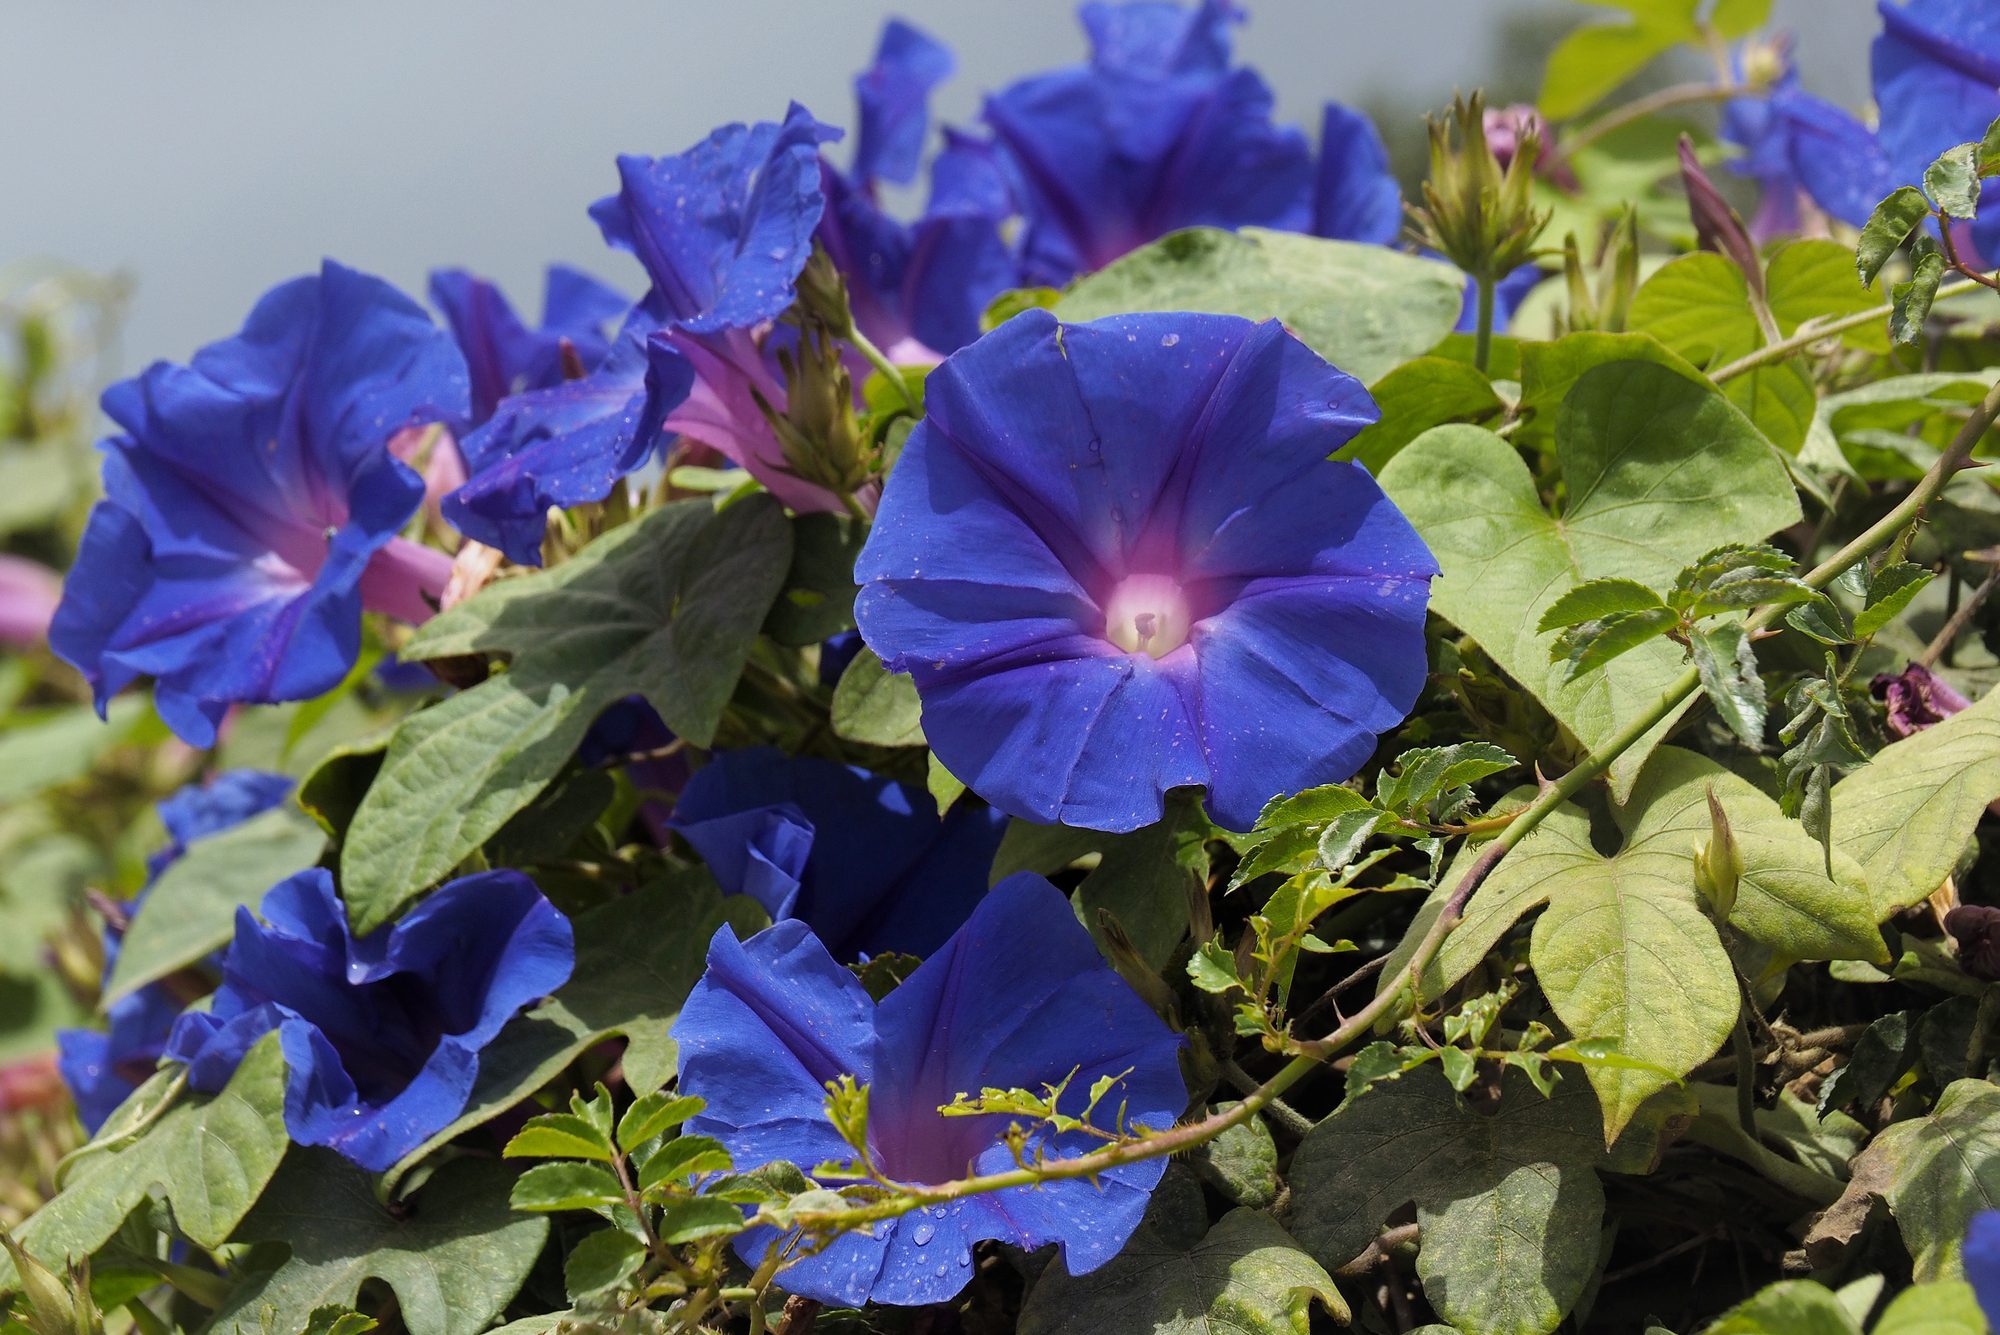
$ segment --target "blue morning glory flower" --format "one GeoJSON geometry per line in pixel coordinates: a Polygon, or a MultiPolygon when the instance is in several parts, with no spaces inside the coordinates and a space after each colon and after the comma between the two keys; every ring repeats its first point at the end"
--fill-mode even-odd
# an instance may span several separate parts
{"type": "Polygon", "coordinates": [[[963,802],[940,819],[930,794],[855,767],[759,748],[719,753],[687,782],[670,823],[704,858],[725,892],[750,895],[776,919],[801,919],[836,958],[845,961],[884,952],[929,956],[962,924],[984,893],[1006,823],[1004,814],[963,802]]]}
{"type": "MultiPolygon", "coordinates": [[[[1977,142],[2000,113],[2000,12],[1987,0],[1911,0],[1907,5],[1888,0],[1877,0],[1884,28],[1871,47],[1872,81],[1879,114],[1878,137],[1896,174],[1895,184],[1921,183],[1925,168],[1938,155],[1961,142],[1977,142]]],[[[1991,263],[2000,255],[2000,213],[1987,208],[1971,229],[1977,251],[1991,263]]]]}
{"type": "Polygon", "coordinates": [[[502,404],[491,422],[463,442],[472,479],[445,501],[444,513],[462,532],[524,564],[537,564],[548,508],[602,500],[619,480],[649,461],[669,433],[682,434],[745,467],[785,502],[800,510],[843,510],[843,500],[792,475],[756,397],[781,411],[787,399],[780,371],[759,341],[764,328],[790,305],[824,207],[818,145],[836,134],[794,103],[783,124],[726,125],[684,153],[666,157],[620,156],[621,191],[590,208],[608,243],[634,252],[652,283],[599,366],[583,379],[523,394],[502,404]]]}
{"type": "MultiPolygon", "coordinates": [[[[94,1134],[118,1107],[152,1073],[164,1053],[169,1033],[184,1004],[166,984],[156,981],[107,1006],[105,1030],[58,1030],[59,1070],[86,1130],[94,1134]]],[[[292,781],[283,775],[251,770],[229,770],[206,782],[187,785],[157,805],[172,842],[148,857],[148,884],[127,908],[128,919],[141,912],[152,880],[186,853],[189,844],[231,828],[283,802],[291,794],[292,781]]],[[[103,935],[105,977],[109,977],[118,957],[125,930],[108,924],[103,935]]]]}
{"type": "Polygon", "coordinates": [[[1125,831],[1159,820],[1167,789],[1202,784],[1217,822],[1247,830],[1269,797],[1350,777],[1415,703],[1426,676],[1423,622],[1435,561],[1409,524],[1360,466],[1326,459],[1378,413],[1363,387],[1272,323],[1205,314],[1145,314],[1063,326],[1046,311],[1026,311],[945,362],[927,381],[927,418],[909,436],[856,569],[858,629],[891,670],[911,673],[923,702],[925,734],[941,762],[989,802],[1016,817],[1125,831]]]}
{"type": "Polygon", "coordinates": [[[604,500],[619,480],[648,461],[662,437],[658,414],[648,415],[649,396],[664,400],[688,393],[694,377],[686,365],[665,367],[662,380],[649,369],[645,339],[658,325],[644,310],[632,311],[607,354],[586,376],[523,392],[501,400],[492,418],[459,443],[471,478],[442,500],[442,515],[469,538],[500,550],[519,565],[539,565],[549,509],[604,500]]]}
{"type": "Polygon", "coordinates": [[[1973,1288],[1980,1307],[1989,1324],[2000,1327],[2000,1211],[1988,1210],[1974,1214],[1963,1243],[1962,1259],[1966,1278],[1973,1288]]]}
{"type": "Polygon", "coordinates": [[[450,557],[396,536],[422,502],[424,481],[387,449],[390,438],[413,424],[462,420],[468,411],[466,370],[457,348],[418,306],[381,281],[328,261],[319,274],[282,284],[260,300],[239,336],[203,348],[186,367],[161,362],[105,392],[103,406],[124,433],[104,442],[105,499],[94,508],[50,632],[51,648],[90,680],[99,706],[137,677],[152,675],[160,717],[193,746],[212,745],[217,723],[231,703],[308,699],[334,687],[356,660],[363,607],[420,623],[449,576],[450,557]]]}
{"type": "Polygon", "coordinates": [[[852,313],[860,331],[898,363],[933,363],[978,336],[981,314],[994,296],[1019,282],[1018,265],[1001,235],[1000,223],[1013,212],[1012,193],[1000,181],[989,151],[962,136],[951,136],[936,162],[929,203],[922,217],[908,225],[888,215],[879,205],[875,188],[880,179],[906,183],[915,177],[929,125],[927,96],[956,64],[948,48],[902,20],[891,20],[884,31],[873,66],[855,81],[861,126],[851,178],[823,163],[824,213],[816,236],[848,281],[852,313]]]}
{"type": "Polygon", "coordinates": [[[223,959],[223,982],[208,1011],[191,1011],[176,1022],[166,1055],[187,1064],[190,1087],[206,1093],[221,1089],[256,1039],[277,1030],[287,1069],[285,1112],[288,1134],[296,1143],[330,1147],[368,1171],[385,1171],[462,1112],[478,1072],[481,1051],[520,1009],[566,982],[574,965],[571,926],[527,877],[512,871],[486,872],[448,882],[389,928],[355,939],[329,873],[316,867],[283,881],[264,897],[259,918],[239,908],[234,939],[223,959]]]}
{"type": "Polygon", "coordinates": [[[1764,96],[1734,98],[1725,105],[1721,125],[1721,137],[1745,150],[1730,166],[1734,172],[1756,179],[1760,187],[1760,205],[1750,224],[1751,235],[1760,241],[1805,230],[1801,204],[1808,200],[1832,217],[1855,226],[1864,223],[1876,204],[1899,184],[1874,133],[1843,108],[1804,91],[1783,46],[1759,54],[1779,62],[1779,73],[1764,96]]]}
{"type": "MultiPolygon", "coordinates": [[[[854,1157],[824,1115],[825,1084],[844,1074],[869,1085],[871,1156],[892,1179],[921,1184],[1013,1168],[1002,1116],[943,1118],[935,1110],[958,1095],[988,1087],[1037,1089],[1071,1078],[1059,1109],[1079,1113],[1093,1079],[1125,1073],[1093,1117],[1107,1130],[1122,1102],[1129,1128],[1165,1129],[1188,1101],[1177,1060],[1180,1041],[1102,960],[1062,894],[1041,877],[1023,872],[997,885],[952,938],[878,1005],[799,920],[783,921],[740,944],[726,927],[711,940],[707,973],[686,1001],[672,1031],[680,1051],[680,1089],[707,1101],[687,1131],[717,1137],[743,1166],[787,1160],[805,1169],[854,1157]]],[[[995,1238],[1030,1250],[1055,1241],[1070,1272],[1084,1273],[1113,1258],[1137,1225],[1165,1162],[1157,1158],[1110,1169],[1093,1181],[1074,1179],[980,1195],[877,1224],[871,1235],[846,1234],[819,1255],[787,1265],[777,1282],[788,1291],[832,1303],[917,1305],[948,1300],[970,1280],[972,1245],[995,1238]]],[[[1044,1130],[1029,1138],[1052,1158],[1075,1156],[1103,1143],[1081,1133],[1049,1137],[1044,1130]]],[[[773,1243],[771,1230],[752,1230],[737,1239],[739,1254],[755,1260],[773,1243]]]]}
{"type": "Polygon", "coordinates": [[[610,348],[605,327],[623,316],[630,304],[626,297],[581,271],[554,264],[548,268],[542,320],[538,328],[528,328],[497,286],[462,269],[438,269],[429,276],[430,299],[442,312],[466,360],[470,377],[471,421],[474,426],[489,421],[500,401],[511,395],[561,384],[566,377],[563,346],[566,342],[576,363],[587,370],[600,363],[610,348]]]}
{"type": "Polygon", "coordinates": [[[957,62],[947,46],[904,20],[892,18],[884,27],[871,67],[854,81],[859,119],[854,170],[857,180],[908,183],[916,177],[929,131],[929,95],[953,73],[957,62]]]}
{"type": "Polygon", "coordinates": [[[1090,62],[1022,79],[987,100],[984,117],[1022,185],[1026,218],[1023,261],[1028,281],[1057,285],[1178,228],[1201,225],[1232,228],[1251,224],[1300,231],[1309,223],[1312,164],[1302,132],[1273,124],[1274,94],[1254,70],[1229,68],[1229,25],[1241,16],[1225,0],[1208,0],[1196,9],[1147,1],[1119,6],[1088,4],[1079,12],[1093,44],[1090,62]]]}
{"type": "Polygon", "coordinates": [[[1325,238],[1382,244],[1392,244],[1401,230],[1403,206],[1400,189],[1390,167],[1386,148],[1374,124],[1364,113],[1331,101],[1324,107],[1319,160],[1313,190],[1312,234],[1325,238]]]}

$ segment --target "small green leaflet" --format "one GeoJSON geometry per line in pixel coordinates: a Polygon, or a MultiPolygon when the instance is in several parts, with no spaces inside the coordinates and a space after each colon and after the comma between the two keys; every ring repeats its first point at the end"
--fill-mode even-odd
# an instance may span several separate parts
{"type": "Polygon", "coordinates": [[[1924,188],[1942,214],[1952,218],[1971,219],[1975,217],[1980,188],[1977,164],[1980,144],[1966,143],[1951,148],[1934,160],[1924,173],[1924,188]]]}
{"type": "Polygon", "coordinates": [[[1930,212],[1930,204],[1921,190],[1907,185],[1898,189],[1876,207],[1862,230],[1857,250],[1856,266],[1863,286],[1872,286],[1887,263],[1930,212]]]}

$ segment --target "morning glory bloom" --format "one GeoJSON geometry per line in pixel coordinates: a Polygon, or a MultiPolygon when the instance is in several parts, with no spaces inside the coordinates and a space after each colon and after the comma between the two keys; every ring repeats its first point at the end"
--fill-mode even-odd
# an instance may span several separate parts
{"type": "MultiPolygon", "coordinates": [[[[1123,1103],[1129,1128],[1165,1129],[1182,1113],[1188,1097],[1177,1065],[1180,1041],[1099,956],[1060,890],[1025,872],[996,885],[950,941],[877,1005],[801,921],[783,921],[740,944],[726,927],[711,940],[707,972],[685,1003],[672,1031],[680,1051],[680,1090],[707,1100],[686,1130],[720,1139],[741,1166],[787,1160],[805,1169],[854,1157],[823,1112],[827,1083],[844,1074],[870,1086],[870,1157],[894,1180],[922,1184],[1011,1169],[1014,1160],[1002,1140],[1008,1116],[940,1117],[936,1108],[985,1087],[1039,1089],[1071,1077],[1059,1110],[1080,1114],[1092,1080],[1125,1073],[1092,1116],[1107,1131],[1123,1103]]],[[[876,1224],[872,1235],[846,1234],[819,1255],[786,1266],[778,1282],[789,1291],[829,1303],[918,1305],[948,1300],[971,1279],[971,1246],[995,1238],[1030,1250],[1055,1241],[1070,1272],[1084,1273],[1113,1258],[1137,1225],[1165,1163],[1157,1158],[1109,1169],[1095,1180],[1075,1179],[975,1196],[876,1224]]],[[[1029,1138],[1052,1158],[1080,1155],[1103,1143],[1081,1133],[1050,1137],[1043,1128],[1029,1138]]],[[[738,1253],[753,1262],[772,1244],[773,1232],[764,1228],[738,1236],[738,1253]]]]}
{"type": "Polygon", "coordinates": [[[1402,226],[1402,198],[1379,133],[1367,115],[1335,102],[1324,107],[1319,161],[1313,189],[1312,233],[1323,238],[1383,244],[1394,242],[1402,226]]]}
{"type": "Polygon", "coordinates": [[[935,164],[929,205],[917,222],[908,225],[884,213],[875,195],[878,180],[906,182],[915,177],[929,123],[927,97],[956,64],[948,48],[905,22],[893,19],[885,29],[872,67],[855,80],[861,125],[851,179],[824,163],[822,187],[827,204],[816,236],[848,283],[853,317],[860,332],[900,364],[934,363],[978,336],[981,315],[993,297],[1019,282],[1018,266],[1000,233],[1000,223],[1013,211],[1011,191],[992,188],[997,174],[987,149],[954,135],[935,164]]]}
{"type": "Polygon", "coordinates": [[[1776,62],[1777,74],[1764,95],[1734,98],[1725,105],[1720,130],[1723,138],[1743,149],[1743,155],[1729,164],[1734,172],[1756,179],[1760,188],[1760,204],[1748,227],[1757,242],[1808,231],[1804,205],[1809,202],[1829,216],[1857,227],[1864,223],[1876,204],[1899,184],[1876,135],[1842,107],[1804,91],[1783,44],[1747,50],[1733,57],[1739,66],[1756,60],[1776,62]]]}
{"type": "MultiPolygon", "coordinates": [[[[1921,183],[1925,168],[1938,155],[1962,142],[1978,142],[2000,113],[2000,11],[1987,0],[1877,0],[1884,28],[1871,47],[1872,82],[1879,113],[1878,137],[1896,174],[1895,184],[1921,183]]],[[[1988,207],[1971,227],[1974,244],[1987,263],[2000,263],[2000,213],[1988,207]]]]}
{"type": "Polygon", "coordinates": [[[381,281],[327,261],[320,273],[277,286],[258,303],[239,335],[201,349],[186,367],[161,362],[106,391],[102,406],[124,433],[103,442],[105,498],[93,511],[49,634],[52,648],[91,682],[99,706],[138,677],[151,675],[160,716],[191,745],[212,746],[217,723],[231,704],[307,699],[333,688],[355,662],[364,607],[414,623],[427,619],[450,574],[450,556],[397,536],[425,495],[423,479],[389,452],[389,440],[408,426],[462,420],[468,411],[465,363],[451,339],[415,304],[381,281]]]}
{"type": "Polygon", "coordinates": [[[1273,322],[1200,314],[1144,314],[1069,325],[1040,310],[1025,312],[946,361],[927,381],[928,416],[909,436],[856,569],[858,629],[891,670],[911,673],[922,699],[924,730],[941,763],[997,808],[1026,819],[1125,831],[1159,820],[1167,789],[1202,784],[1217,822],[1244,831],[1270,797],[1350,777],[1415,703],[1427,674],[1422,630],[1435,559],[1363,468],[1326,458],[1379,414],[1364,389],[1273,322]]]}
{"type": "MultiPolygon", "coordinates": [[[[58,1030],[59,1069],[86,1130],[93,1134],[156,1068],[184,1001],[165,982],[154,982],[107,1006],[105,1030],[58,1030]]],[[[148,857],[148,884],[127,908],[125,918],[134,918],[142,910],[153,879],[185,854],[190,844],[233,827],[285,801],[293,789],[287,776],[252,770],[232,770],[217,775],[207,782],[187,785],[157,805],[171,842],[148,857]]],[[[125,929],[109,923],[103,933],[104,976],[108,978],[116,964],[125,929]]]]}
{"type": "Polygon", "coordinates": [[[1226,0],[1208,0],[1196,9],[1144,0],[1123,6],[1088,4],[1079,12],[1093,44],[1090,62],[1020,80],[987,100],[984,115],[1025,194],[1024,265],[1028,282],[1058,285],[1178,228],[1202,225],[1232,228],[1251,225],[1301,231],[1310,219],[1312,159],[1302,132],[1273,124],[1274,94],[1254,70],[1229,68],[1229,26],[1241,16],[1226,0]]]}
{"type": "Polygon", "coordinates": [[[687,782],[669,823],[701,854],[725,892],[752,896],[776,919],[801,919],[835,958],[844,961],[889,952],[929,956],[963,923],[981,897],[1007,821],[1002,812],[962,802],[940,819],[930,794],[855,767],[811,757],[791,757],[768,747],[719,753],[687,782]]]}
{"type": "Polygon", "coordinates": [[[316,868],[286,879],[266,894],[258,916],[239,908],[234,939],[223,959],[223,982],[207,1011],[191,1011],[176,1022],[166,1055],[187,1064],[190,1087],[205,1093],[222,1089],[256,1039],[277,1030],[287,1069],[285,1118],[293,1142],[332,1148],[368,1171],[385,1171],[462,1112],[478,1072],[481,1051],[519,1010],[566,982],[574,965],[571,926],[527,877],[512,871],[484,872],[449,882],[388,928],[355,939],[329,872],[316,868]]]}
{"type": "Polygon", "coordinates": [[[1968,1228],[1962,1252],[1965,1275],[1973,1288],[1981,1309],[1989,1324],[2000,1327],[2000,1211],[1988,1210],[1975,1214],[1968,1228]]]}
{"type": "Polygon", "coordinates": [[[649,461],[672,432],[709,447],[748,470],[795,510],[842,510],[842,499],[791,474],[757,397],[781,412],[787,401],[780,370],[761,342],[770,323],[790,305],[824,208],[818,145],[836,134],[795,104],[782,124],[728,125],[682,154],[660,158],[626,155],[617,159],[622,190],[590,208],[608,243],[634,252],[649,276],[652,288],[628,317],[605,359],[585,378],[522,394],[502,404],[493,420],[463,442],[472,480],[445,500],[444,513],[462,532],[524,564],[537,564],[548,509],[602,500],[620,480],[649,461]]]}
{"type": "Polygon", "coordinates": [[[445,319],[466,360],[470,378],[471,421],[474,426],[489,421],[501,400],[516,393],[561,384],[565,379],[565,343],[575,364],[587,370],[602,361],[610,346],[604,328],[621,319],[630,303],[624,296],[581,271],[554,264],[548,270],[541,324],[530,330],[497,286],[462,269],[439,269],[430,274],[429,294],[445,319]]]}
{"type": "Polygon", "coordinates": [[[916,177],[929,131],[929,95],[955,71],[956,61],[949,47],[904,20],[891,18],[885,26],[871,67],[855,80],[859,124],[854,174],[862,182],[881,180],[906,184],[916,177]]]}

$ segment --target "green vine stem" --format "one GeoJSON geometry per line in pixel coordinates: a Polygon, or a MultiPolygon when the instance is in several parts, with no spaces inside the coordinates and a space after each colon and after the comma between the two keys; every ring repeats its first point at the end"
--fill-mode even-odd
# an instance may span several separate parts
{"type": "MultiPolygon", "coordinates": [[[[1850,315],[1822,322],[1807,321],[1791,336],[1757,349],[1709,374],[1709,379],[1719,384],[1773,362],[1779,361],[1830,336],[1888,318],[1894,311],[1894,303],[1885,303],[1850,315]]],[[[1982,284],[1968,279],[1940,287],[1933,301],[1943,301],[1978,290],[1982,284]]]]}
{"type": "MultiPolygon", "coordinates": [[[[1299,1081],[1364,1036],[1408,996],[1414,1003],[1424,971],[1461,918],[1466,902],[1505,856],[1552,813],[1700,690],[1697,672],[1691,666],[1661,695],[1570,771],[1550,783],[1491,841],[1462,876],[1413,953],[1399,985],[1382,988],[1370,1002],[1321,1039],[1293,1042],[1291,1060],[1228,1111],[1083,1155],[939,1184],[909,1186],[896,1198],[835,1210],[796,1213],[788,1222],[809,1229],[839,1229],[896,1217],[921,1207],[983,1193],[1065,1179],[1092,1177],[1122,1165],[1193,1149],[1258,1115],[1299,1081]]],[[[1903,500],[1869,528],[1803,577],[1812,588],[1824,589],[1846,569],[1894,540],[1969,460],[1971,452],[2000,413],[2000,383],[1979,402],[1950,445],[1903,500]]],[[[1769,627],[1784,609],[1767,606],[1747,622],[1752,631],[1769,627]]]]}

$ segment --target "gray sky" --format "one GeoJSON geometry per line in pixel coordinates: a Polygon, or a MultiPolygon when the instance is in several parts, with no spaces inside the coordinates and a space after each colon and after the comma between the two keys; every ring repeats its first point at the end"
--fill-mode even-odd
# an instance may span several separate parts
{"type": "MultiPolygon", "coordinates": [[[[420,292],[428,268],[457,263],[499,279],[523,305],[538,303],[542,265],[564,259],[637,289],[636,268],[603,248],[583,208],[615,186],[616,152],[677,152],[721,122],[777,118],[792,97],[835,124],[851,121],[850,78],[868,60],[883,16],[901,12],[955,47],[961,68],[935,104],[946,119],[970,120],[981,91],[1081,54],[1070,0],[571,0],[166,0],[114,6],[101,0],[17,1],[0,14],[0,264],[47,256],[138,280],[121,359],[128,370],[233,332],[259,292],[330,255],[420,292]]],[[[1238,51],[1277,87],[1284,117],[1313,127],[1323,98],[1415,111],[1481,82],[1515,96],[1534,89],[1540,64],[1497,69],[1501,27],[1605,14],[1564,0],[1254,0],[1238,51]]],[[[1866,44],[1876,28],[1871,0],[1777,0],[1777,22],[1795,29],[1808,87],[1851,103],[1866,95],[1866,44]]]]}

